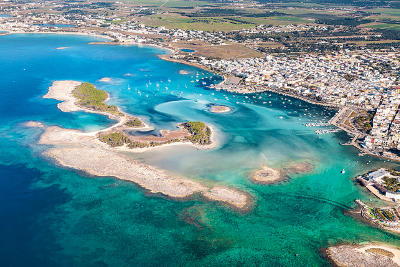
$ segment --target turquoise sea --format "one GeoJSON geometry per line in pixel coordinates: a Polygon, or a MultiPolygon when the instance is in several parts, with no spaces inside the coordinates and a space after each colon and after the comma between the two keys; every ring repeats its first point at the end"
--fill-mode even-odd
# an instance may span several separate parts
{"type": "Polygon", "coordinates": [[[162,50],[147,47],[92,45],[87,44],[100,39],[76,36],[20,34],[0,36],[0,238],[0,266],[327,266],[328,262],[320,256],[319,249],[334,244],[348,242],[381,241],[400,245],[398,237],[366,225],[344,214],[345,207],[354,207],[353,201],[358,198],[368,200],[373,198],[356,185],[352,179],[355,175],[379,166],[396,165],[369,157],[359,157],[355,148],[339,145],[349,140],[345,133],[316,135],[313,128],[303,126],[306,122],[328,121],[334,111],[275,94],[240,95],[206,89],[208,84],[220,82],[221,78],[193,67],[161,60],[157,56],[162,50]],[[254,208],[246,213],[239,213],[223,205],[198,199],[183,201],[172,200],[158,195],[151,195],[134,184],[109,177],[89,177],[77,171],[62,168],[40,156],[44,148],[35,144],[42,130],[23,127],[22,122],[35,119],[46,124],[88,131],[105,127],[113,123],[103,116],[81,112],[63,113],[57,109],[55,100],[42,99],[52,81],[68,79],[91,82],[111,93],[111,102],[138,116],[155,127],[155,135],[161,129],[173,129],[176,123],[188,120],[201,120],[216,127],[219,148],[207,151],[200,151],[188,146],[175,146],[130,156],[175,173],[203,181],[233,186],[250,193],[254,198],[254,208]],[[286,182],[274,185],[257,185],[248,180],[249,173],[264,164],[277,168],[293,162],[310,161],[316,166],[312,173],[298,175],[286,182]],[[233,112],[226,114],[211,114],[207,106],[214,103],[232,106],[233,112]],[[98,82],[102,77],[111,77],[110,83],[98,82]],[[188,75],[179,74],[180,70],[188,71],[188,75]],[[69,47],[60,51],[56,47],[69,47]],[[339,173],[344,167],[346,174],[339,173]]]}

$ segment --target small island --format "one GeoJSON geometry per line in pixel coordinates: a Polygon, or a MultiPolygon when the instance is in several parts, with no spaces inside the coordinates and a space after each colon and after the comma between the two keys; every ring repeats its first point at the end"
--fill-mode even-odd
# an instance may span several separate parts
{"type": "MultiPolygon", "coordinates": [[[[43,126],[44,133],[40,136],[39,143],[47,146],[43,155],[52,159],[61,166],[76,169],[93,176],[115,177],[122,180],[133,182],[152,193],[159,194],[175,199],[189,199],[199,197],[207,200],[220,202],[239,211],[246,211],[252,208],[252,199],[251,195],[241,190],[227,186],[217,185],[210,181],[206,183],[175,175],[169,173],[133,159],[126,155],[125,151],[130,151],[135,148],[158,146],[164,145],[170,142],[177,143],[184,143],[204,147],[208,147],[213,144],[212,137],[212,129],[203,122],[186,122],[178,125],[179,130],[173,131],[163,130],[160,136],[132,136],[125,131],[134,127],[149,128],[144,123],[134,116],[124,113],[118,107],[104,103],[109,99],[107,92],[98,89],[92,84],[73,81],[55,81],[44,98],[52,98],[63,101],[57,105],[63,112],[76,111],[86,111],[105,115],[118,121],[112,127],[98,131],[86,133],[78,130],[64,129],[56,126],[50,127],[43,126]]],[[[28,125],[33,126],[40,124],[30,122],[28,125]]]]}
{"type": "Polygon", "coordinates": [[[369,244],[357,245],[344,245],[332,246],[326,249],[323,249],[322,254],[335,266],[351,267],[356,266],[375,266],[396,267],[400,266],[400,249],[396,247],[381,243],[367,243],[369,244]]]}
{"type": "Polygon", "coordinates": [[[210,112],[215,113],[227,113],[231,111],[232,109],[230,107],[223,105],[210,105],[210,109],[209,107],[210,112]]]}
{"type": "Polygon", "coordinates": [[[289,164],[282,168],[278,169],[272,168],[268,166],[264,165],[259,169],[251,173],[250,178],[254,183],[265,184],[272,184],[287,180],[293,175],[297,174],[310,172],[313,170],[313,166],[307,162],[295,162],[289,164]]]}
{"type": "Polygon", "coordinates": [[[270,184],[275,183],[282,180],[282,175],[280,170],[268,167],[264,165],[260,168],[260,169],[253,172],[250,177],[251,181],[262,184],[270,184]]]}

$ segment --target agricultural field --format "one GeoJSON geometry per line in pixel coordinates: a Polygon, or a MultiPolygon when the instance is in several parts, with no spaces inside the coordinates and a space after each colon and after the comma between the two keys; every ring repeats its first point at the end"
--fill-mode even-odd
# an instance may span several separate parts
{"type": "Polygon", "coordinates": [[[166,15],[155,15],[147,17],[141,19],[141,22],[147,25],[156,27],[163,26],[170,29],[176,28],[184,30],[192,30],[215,31],[228,31],[239,30],[241,29],[255,27],[255,24],[247,22],[239,22],[228,18],[212,17],[191,18],[175,14],[170,14],[166,15]]]}
{"type": "Polygon", "coordinates": [[[191,42],[182,42],[170,43],[171,46],[178,49],[191,49],[195,51],[193,54],[195,56],[202,56],[206,57],[228,59],[238,58],[259,57],[263,55],[258,52],[243,45],[235,43],[233,44],[228,44],[216,46],[212,45],[199,41],[195,41],[191,42]]]}
{"type": "Polygon", "coordinates": [[[177,0],[125,0],[125,2],[133,2],[131,3],[137,6],[142,6],[164,8],[191,8],[205,6],[217,6],[218,4],[219,3],[204,1],[197,1],[177,0]]]}
{"type": "Polygon", "coordinates": [[[314,19],[307,19],[291,16],[258,17],[240,17],[236,16],[226,17],[188,17],[177,14],[164,14],[162,15],[156,15],[140,18],[141,22],[147,25],[156,27],[163,26],[170,29],[176,28],[184,30],[222,31],[231,31],[249,28],[253,28],[259,25],[282,25],[297,24],[312,23],[314,19]]]}
{"type": "Polygon", "coordinates": [[[153,15],[145,16],[138,16],[136,19],[145,25],[157,27],[161,26],[171,29],[215,31],[222,31],[226,32],[244,29],[253,28],[259,25],[269,25],[276,26],[281,25],[318,23],[316,24],[355,26],[377,29],[400,30],[400,9],[382,8],[368,8],[349,6],[346,8],[331,4],[322,6],[314,3],[267,3],[264,5],[253,5],[225,3],[214,1],[203,1],[197,0],[193,1],[177,0],[124,0],[131,1],[134,6],[146,7],[152,10],[153,15]]]}

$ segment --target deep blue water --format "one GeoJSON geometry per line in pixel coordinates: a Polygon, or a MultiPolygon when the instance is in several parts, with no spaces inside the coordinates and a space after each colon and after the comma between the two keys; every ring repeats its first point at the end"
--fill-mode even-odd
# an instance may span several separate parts
{"type": "Polygon", "coordinates": [[[296,100],[268,93],[243,96],[206,89],[207,84],[218,82],[221,78],[193,67],[160,60],[156,55],[164,52],[155,48],[118,46],[87,45],[96,39],[89,37],[33,34],[29,35],[8,35],[0,37],[0,196],[1,200],[0,209],[0,266],[7,266],[143,266],[225,266],[229,265],[300,266],[319,266],[328,264],[319,254],[318,248],[342,242],[383,241],[399,245],[398,237],[367,226],[343,214],[343,209],[336,202],[351,206],[356,198],[367,200],[372,198],[353,183],[352,177],[359,173],[388,163],[369,157],[359,157],[355,148],[339,145],[348,139],[344,133],[316,135],[314,129],[305,127],[304,123],[314,121],[327,121],[335,112],[296,100]],[[54,80],[68,80],[89,81],[110,93],[112,103],[120,106],[126,111],[137,115],[155,127],[155,134],[161,129],[173,129],[176,123],[188,120],[199,120],[214,125],[220,145],[216,150],[200,151],[185,145],[130,155],[135,158],[175,173],[208,182],[212,181],[237,187],[254,195],[254,209],[244,215],[218,204],[200,200],[177,201],[150,195],[133,184],[108,177],[99,178],[87,177],[79,172],[59,167],[40,155],[45,148],[36,144],[41,133],[41,129],[25,128],[22,123],[29,120],[37,120],[46,124],[89,131],[109,126],[113,122],[102,116],[80,112],[64,113],[56,108],[57,101],[41,98],[54,80]],[[315,170],[280,184],[267,186],[253,184],[247,178],[248,174],[262,164],[279,167],[295,161],[311,161],[315,166],[315,170]],[[233,112],[226,114],[213,114],[208,111],[209,104],[215,104],[232,106],[233,112]],[[98,81],[105,76],[112,80],[107,83],[98,81]],[[179,74],[180,70],[188,71],[188,75],[179,74]],[[346,175],[339,174],[342,168],[346,169],[346,175]]]}

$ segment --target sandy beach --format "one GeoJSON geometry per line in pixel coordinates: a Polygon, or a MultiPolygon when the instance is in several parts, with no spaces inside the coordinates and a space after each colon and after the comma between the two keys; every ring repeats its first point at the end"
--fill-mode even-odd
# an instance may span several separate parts
{"type": "Polygon", "coordinates": [[[133,182],[152,193],[160,193],[166,196],[174,198],[187,198],[191,197],[195,194],[199,194],[209,200],[221,202],[239,210],[247,210],[251,205],[251,197],[246,193],[229,187],[221,186],[207,186],[200,182],[186,178],[181,178],[130,158],[112,148],[105,145],[99,145],[99,142],[95,136],[85,134],[76,130],[63,129],[59,127],[48,127],[42,135],[38,144],[49,145],[53,147],[44,152],[44,155],[53,159],[61,166],[80,170],[94,176],[102,176],[115,177],[119,179],[133,182]]]}
{"type": "Polygon", "coordinates": [[[227,106],[221,105],[211,105],[210,110],[210,112],[215,113],[227,113],[231,111],[231,108],[227,106]]]}
{"type": "MultiPolygon", "coordinates": [[[[189,198],[195,195],[199,195],[206,199],[223,203],[238,210],[244,211],[250,209],[252,201],[249,194],[239,190],[225,186],[215,185],[206,185],[201,182],[167,173],[156,168],[130,158],[120,151],[131,151],[127,147],[115,148],[111,147],[106,144],[99,141],[96,135],[102,131],[106,131],[123,125],[127,120],[129,115],[124,114],[117,123],[109,128],[94,132],[86,133],[76,130],[65,129],[58,127],[47,127],[39,140],[39,144],[52,146],[44,152],[44,155],[56,161],[61,166],[80,170],[85,172],[90,175],[97,176],[115,177],[122,180],[133,182],[152,193],[159,193],[172,198],[189,198]]],[[[75,104],[75,99],[72,95],[72,90],[82,83],[74,81],[57,81],[52,84],[44,98],[53,98],[64,102],[59,103],[58,107],[65,112],[81,110],[86,110],[81,108],[75,104]]],[[[31,126],[39,125],[34,122],[30,122],[31,126]]]]}
{"type": "Polygon", "coordinates": [[[62,101],[61,103],[57,104],[57,106],[61,111],[65,112],[80,111],[85,110],[75,104],[76,98],[72,95],[72,91],[78,86],[83,83],[76,81],[55,81],[51,86],[48,91],[43,97],[44,98],[56,99],[57,100],[62,101]]]}
{"type": "Polygon", "coordinates": [[[355,245],[342,245],[334,246],[330,247],[325,250],[326,256],[335,266],[357,267],[366,266],[376,267],[380,266],[391,267],[400,266],[400,249],[396,247],[387,244],[379,243],[367,243],[369,244],[355,245]]]}

